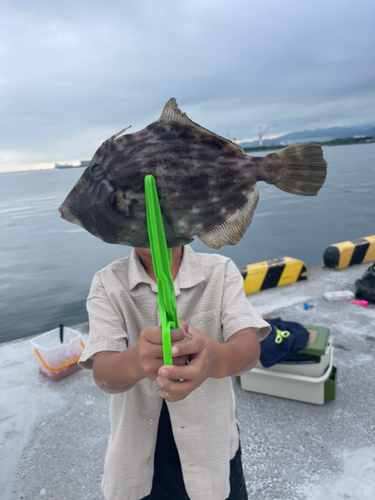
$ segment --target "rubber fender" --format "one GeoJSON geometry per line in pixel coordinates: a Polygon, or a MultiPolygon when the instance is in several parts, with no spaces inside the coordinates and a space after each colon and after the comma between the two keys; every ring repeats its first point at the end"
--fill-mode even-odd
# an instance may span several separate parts
{"type": "Polygon", "coordinates": [[[369,262],[375,260],[375,235],[361,238],[342,242],[331,245],[326,249],[323,255],[323,266],[331,268],[340,269],[348,267],[355,264],[359,264],[369,262]]]}
{"type": "Polygon", "coordinates": [[[246,294],[257,292],[261,290],[284,285],[307,279],[308,277],[306,265],[300,260],[288,257],[279,258],[248,265],[239,269],[244,279],[244,290],[246,294]]]}

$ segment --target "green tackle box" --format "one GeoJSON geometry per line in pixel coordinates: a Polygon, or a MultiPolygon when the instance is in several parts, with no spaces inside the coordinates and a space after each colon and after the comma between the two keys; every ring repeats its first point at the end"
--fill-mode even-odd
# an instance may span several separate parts
{"type": "Polygon", "coordinates": [[[303,327],[309,331],[310,335],[307,346],[303,349],[298,351],[299,354],[305,354],[317,356],[321,357],[325,354],[329,338],[329,328],[310,325],[303,325],[303,327]]]}

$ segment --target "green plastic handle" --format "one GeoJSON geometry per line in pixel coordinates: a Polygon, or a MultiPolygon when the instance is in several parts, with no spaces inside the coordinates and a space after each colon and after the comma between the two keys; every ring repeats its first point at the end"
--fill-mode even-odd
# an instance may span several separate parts
{"type": "Polygon", "coordinates": [[[280,344],[282,343],[284,338],[288,338],[290,336],[290,332],[285,330],[286,331],[282,331],[278,329],[276,329],[276,334],[275,343],[280,344]]]}
{"type": "Polygon", "coordinates": [[[178,320],[176,302],[173,281],[170,270],[172,263],[171,249],[167,248],[165,233],[161,213],[155,178],[151,175],[145,176],[145,196],[146,206],[147,226],[154,272],[157,279],[158,295],[158,302],[162,332],[162,339],[164,364],[169,365],[173,364],[171,353],[171,343],[170,330],[178,327],[178,320]]]}

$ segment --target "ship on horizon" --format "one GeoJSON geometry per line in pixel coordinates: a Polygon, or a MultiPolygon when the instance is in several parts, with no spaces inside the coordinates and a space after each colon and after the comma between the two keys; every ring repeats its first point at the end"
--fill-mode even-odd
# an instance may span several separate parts
{"type": "Polygon", "coordinates": [[[80,165],[76,165],[64,164],[55,163],[55,169],[65,169],[74,168],[85,167],[85,168],[89,165],[90,161],[89,160],[85,160],[80,162],[80,165]]]}

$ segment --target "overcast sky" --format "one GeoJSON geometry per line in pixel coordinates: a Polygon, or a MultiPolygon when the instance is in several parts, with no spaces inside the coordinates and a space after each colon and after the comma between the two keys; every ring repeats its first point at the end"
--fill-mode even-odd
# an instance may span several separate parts
{"type": "Polygon", "coordinates": [[[139,130],[158,118],[165,102],[175,96],[181,108],[195,121],[221,135],[239,138],[255,138],[258,125],[270,125],[270,135],[324,127],[375,123],[375,0],[269,0],[265,2],[244,0],[133,0],[90,1],[2,0],[0,6],[0,171],[19,170],[90,158],[102,141],[122,128],[132,124],[130,132],[139,130]]]}

